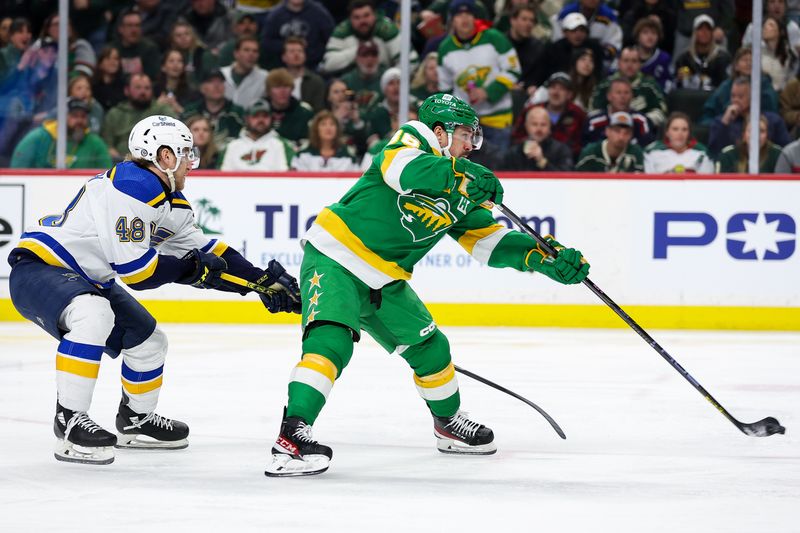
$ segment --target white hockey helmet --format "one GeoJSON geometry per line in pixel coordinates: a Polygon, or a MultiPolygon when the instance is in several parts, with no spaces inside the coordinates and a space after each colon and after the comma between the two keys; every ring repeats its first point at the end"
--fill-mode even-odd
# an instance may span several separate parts
{"type": "Polygon", "coordinates": [[[168,174],[172,183],[172,173],[178,168],[182,157],[186,157],[192,168],[196,168],[199,163],[199,151],[194,147],[192,134],[188,127],[181,121],[172,117],[164,115],[153,115],[139,121],[132,129],[129,136],[128,147],[129,151],[134,158],[140,158],[151,162],[160,170],[168,174]],[[165,169],[160,166],[157,160],[158,149],[163,146],[169,147],[177,157],[177,162],[175,168],[165,169]]]}

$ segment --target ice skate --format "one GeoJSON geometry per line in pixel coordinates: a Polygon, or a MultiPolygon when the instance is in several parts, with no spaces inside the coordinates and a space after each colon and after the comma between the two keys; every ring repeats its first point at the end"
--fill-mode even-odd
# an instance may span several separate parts
{"type": "Polygon", "coordinates": [[[85,411],[73,411],[65,408],[57,403],[56,414],[54,422],[54,432],[58,440],[54,452],[54,456],[58,461],[100,465],[109,464],[114,461],[114,453],[113,448],[117,441],[116,436],[94,423],[85,411]]]}
{"type": "Polygon", "coordinates": [[[453,417],[440,417],[434,416],[434,433],[437,438],[437,449],[443,453],[458,454],[488,455],[495,453],[497,448],[493,441],[494,437],[492,430],[479,423],[469,420],[466,412],[458,411],[453,417]]]}
{"type": "Polygon", "coordinates": [[[319,474],[327,470],[332,456],[332,451],[330,447],[320,444],[313,439],[310,425],[298,417],[288,417],[284,415],[279,436],[272,449],[271,463],[266,468],[265,475],[271,477],[279,477],[298,476],[319,474]]]}
{"type": "Polygon", "coordinates": [[[189,430],[188,425],[180,421],[168,419],[153,412],[145,414],[136,413],[128,406],[123,398],[120,404],[116,420],[116,425],[118,432],[117,448],[138,449],[158,449],[167,450],[182,449],[188,447],[188,438],[189,430]]]}

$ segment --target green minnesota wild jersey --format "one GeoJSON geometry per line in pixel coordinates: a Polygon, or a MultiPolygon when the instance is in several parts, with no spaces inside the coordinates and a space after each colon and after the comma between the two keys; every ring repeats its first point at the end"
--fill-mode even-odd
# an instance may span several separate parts
{"type": "Polygon", "coordinates": [[[337,202],[322,210],[304,238],[318,250],[337,262],[370,287],[377,289],[393,281],[410,279],[414,267],[439,240],[448,235],[455,239],[479,262],[496,267],[509,267],[527,271],[525,259],[536,244],[531,238],[495,222],[490,210],[469,200],[466,191],[466,178],[463,172],[464,164],[453,158],[443,157],[434,133],[420,121],[410,121],[399,129],[354,186],[337,202]]]}

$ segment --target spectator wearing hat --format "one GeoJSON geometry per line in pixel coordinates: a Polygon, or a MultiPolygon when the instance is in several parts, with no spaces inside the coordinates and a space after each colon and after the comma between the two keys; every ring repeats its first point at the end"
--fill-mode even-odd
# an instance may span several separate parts
{"type": "Polygon", "coordinates": [[[501,165],[502,170],[523,171],[567,171],[573,169],[573,161],[570,147],[554,139],[551,134],[551,119],[547,110],[543,107],[531,106],[523,115],[526,138],[522,143],[514,145],[506,154],[501,165]]]}
{"type": "Polygon", "coordinates": [[[568,15],[577,13],[583,15],[587,23],[590,37],[595,39],[603,46],[604,56],[598,56],[604,58],[607,67],[612,63],[622,46],[622,30],[618,22],[616,12],[605,4],[602,0],[579,0],[566,4],[559,13],[551,18],[551,22],[554,32],[551,40],[556,41],[562,37],[563,21],[568,15]]]}
{"type": "Polygon", "coordinates": [[[231,139],[238,136],[244,124],[244,110],[225,97],[225,76],[218,70],[212,70],[206,74],[200,85],[200,91],[202,98],[197,101],[186,106],[181,118],[185,121],[196,115],[201,115],[208,119],[211,124],[214,136],[214,142],[219,149],[223,149],[231,139]]]}
{"type": "Polygon", "coordinates": [[[689,47],[676,59],[675,70],[676,86],[681,88],[696,89],[712,91],[718,87],[727,77],[727,70],[731,62],[731,56],[724,48],[715,42],[714,37],[715,21],[708,15],[703,14],[696,18],[693,25],[693,31],[689,47]]]}
{"type": "Polygon", "coordinates": [[[735,22],[735,0],[716,0],[699,2],[683,1],[677,3],[677,27],[673,52],[673,57],[677,58],[689,47],[693,39],[697,17],[705,14],[714,22],[712,26],[712,40],[727,50],[727,43],[732,41],[732,35],[735,22]]]}
{"type": "MultiPolygon", "coordinates": [[[[108,168],[113,164],[107,146],[97,134],[91,132],[88,127],[89,107],[85,101],[75,98],[69,98],[67,104],[67,131],[66,162],[67,168],[80,168],[103,169],[108,168]]],[[[56,160],[57,120],[45,120],[42,125],[31,131],[21,140],[14,150],[11,162],[11,168],[55,168],[56,160]]]]}
{"type": "Polygon", "coordinates": [[[341,79],[355,95],[355,101],[362,110],[366,110],[372,107],[381,97],[380,78],[386,68],[380,63],[378,46],[373,41],[364,41],[358,45],[356,56],[356,68],[344,75],[341,79]]]}
{"type": "Polygon", "coordinates": [[[0,81],[9,73],[15,69],[25,51],[31,45],[32,35],[29,21],[24,18],[15,18],[9,27],[9,42],[0,51],[0,81]]]}
{"type": "Polygon", "coordinates": [[[630,110],[646,115],[654,129],[660,127],[664,122],[667,112],[666,99],[659,85],[652,76],[642,73],[642,63],[637,49],[633,47],[627,47],[621,51],[618,63],[619,71],[598,84],[593,94],[591,106],[592,110],[605,109],[608,103],[607,95],[610,84],[614,79],[624,78],[629,81],[633,94],[630,110]]]}
{"type": "Polygon", "coordinates": [[[288,36],[284,42],[281,60],[294,80],[292,96],[310,105],[316,113],[325,107],[325,82],[321,77],[306,66],[306,42],[304,38],[296,36],[288,36]]]}
{"type": "Polygon", "coordinates": [[[225,96],[244,109],[248,108],[257,100],[264,96],[264,88],[268,73],[258,66],[259,50],[258,38],[245,36],[238,39],[234,54],[234,61],[231,65],[225,66],[220,69],[225,78],[225,96]]]}
{"type": "Polygon", "coordinates": [[[604,135],[605,139],[588,145],[581,153],[575,171],[610,173],[632,173],[644,171],[644,155],[640,146],[632,142],[634,135],[634,120],[630,113],[621,111],[611,113],[604,135]]]}
{"type": "Polygon", "coordinates": [[[571,79],[563,72],[556,72],[546,81],[547,95],[547,100],[537,105],[544,107],[550,117],[552,137],[570,148],[574,162],[583,147],[582,136],[587,116],[585,112],[573,102],[574,88],[571,79]]]}
{"type": "Polygon", "coordinates": [[[295,80],[286,68],[279,68],[271,71],[266,81],[266,99],[270,105],[272,127],[285,139],[289,140],[296,149],[305,145],[308,139],[308,126],[314,115],[312,108],[306,103],[299,100],[292,95],[295,80]]]}
{"type": "Polygon", "coordinates": [[[271,111],[269,103],[265,100],[259,99],[246,111],[245,126],[237,138],[228,143],[223,155],[220,169],[224,171],[285,171],[289,170],[294,151],[288,142],[279,135],[272,127],[271,111]]]}
{"type": "Polygon", "coordinates": [[[228,8],[218,0],[190,0],[190,9],[183,17],[188,23],[192,25],[198,37],[213,54],[217,54],[220,48],[227,40],[231,34],[232,26],[228,8]]]}
{"type": "Polygon", "coordinates": [[[310,69],[315,70],[323,58],[326,46],[336,25],[334,19],[322,3],[309,0],[286,0],[269,12],[263,29],[264,39],[264,51],[268,58],[280,58],[285,39],[290,36],[304,39],[306,43],[306,66],[310,69]]]}
{"type": "Polygon", "coordinates": [[[511,90],[517,82],[519,75],[519,59],[514,48],[506,36],[493,28],[479,29],[475,26],[477,8],[474,0],[453,0],[450,6],[452,21],[452,33],[441,42],[438,51],[439,68],[438,73],[440,90],[454,95],[470,104],[478,116],[484,133],[484,137],[490,146],[505,147],[509,144],[513,119],[511,90]]]}
{"type": "Polygon", "coordinates": [[[509,29],[505,34],[516,51],[520,64],[520,75],[518,81],[525,88],[535,85],[535,72],[544,50],[544,43],[532,35],[536,20],[536,13],[534,5],[528,3],[514,6],[510,12],[509,21],[509,29]]]}
{"type": "MultiPolygon", "coordinates": [[[[379,54],[379,61],[385,69],[398,63],[400,53],[401,39],[399,30],[391,20],[377,13],[374,2],[370,0],[351,0],[348,4],[348,18],[337,25],[328,41],[325,53],[319,71],[329,76],[342,74],[355,67],[356,55],[360,43],[370,41],[377,46],[379,54]]],[[[412,48],[411,53],[411,62],[415,63],[417,59],[416,53],[412,48]]]]}
{"type": "MultiPolygon", "coordinates": [[[[394,119],[399,116],[401,70],[397,66],[386,70],[381,77],[380,83],[383,99],[365,114],[368,125],[368,137],[367,142],[368,146],[392,133],[391,126],[394,119]]],[[[409,107],[417,107],[418,103],[412,95],[410,98],[409,107]]]]}
{"type": "Polygon", "coordinates": [[[671,66],[672,59],[670,54],[658,47],[662,39],[663,31],[661,22],[656,18],[647,17],[638,21],[633,29],[634,46],[641,61],[641,73],[651,76],[655,79],[664,93],[669,92],[674,84],[671,66]]]}
{"type": "Polygon", "coordinates": [[[120,16],[119,23],[117,27],[117,40],[113,43],[120,53],[121,67],[124,74],[135,74],[146,73],[151,80],[157,77],[159,70],[159,63],[161,52],[155,43],[142,35],[142,17],[138,11],[128,11],[120,16]]]}
{"type": "Polygon", "coordinates": [[[546,45],[539,66],[534,77],[536,85],[540,85],[555,72],[563,71],[566,65],[570,65],[575,51],[587,48],[593,51],[594,67],[593,75],[598,82],[604,77],[606,70],[604,66],[604,49],[598,40],[589,37],[588,23],[585,16],[580,13],[569,13],[560,22],[563,34],[562,38],[552,41],[546,45]]]}
{"type": "Polygon", "coordinates": [[[236,11],[233,28],[234,34],[221,46],[217,55],[217,60],[219,65],[231,65],[234,61],[234,52],[239,39],[243,37],[251,37],[259,39],[259,66],[266,69],[276,65],[267,65],[266,55],[260,44],[259,33],[259,28],[254,14],[247,12],[236,11]]]}
{"type": "Polygon", "coordinates": [[[658,174],[669,173],[693,173],[710,174],[714,172],[714,164],[709,155],[705,146],[698,142],[691,136],[691,120],[687,114],[679,111],[670,114],[666,122],[663,140],[653,142],[645,148],[645,172],[658,174]]]}
{"type": "Polygon", "coordinates": [[[114,161],[121,161],[128,152],[128,142],[129,134],[134,125],[144,118],[153,115],[170,115],[172,111],[170,107],[153,100],[153,93],[151,80],[147,74],[141,73],[129,75],[124,92],[127,99],[112,108],[106,113],[101,130],[101,136],[109,148],[110,155],[114,161]]]}
{"type": "Polygon", "coordinates": [[[643,147],[655,140],[655,134],[648,118],[641,114],[632,110],[631,105],[633,98],[633,92],[630,81],[623,77],[617,77],[609,84],[607,94],[608,107],[593,111],[588,115],[583,136],[584,145],[602,140],[609,124],[611,115],[618,112],[623,112],[629,115],[632,121],[630,125],[632,129],[633,143],[643,147]]]}

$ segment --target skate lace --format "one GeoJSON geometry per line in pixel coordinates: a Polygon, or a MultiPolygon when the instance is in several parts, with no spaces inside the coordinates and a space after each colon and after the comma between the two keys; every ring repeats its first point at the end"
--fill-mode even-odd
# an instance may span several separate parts
{"type": "Polygon", "coordinates": [[[469,437],[473,437],[481,425],[468,419],[468,413],[460,411],[459,410],[445,427],[450,427],[454,433],[460,434],[469,437]]]}
{"type": "Polygon", "coordinates": [[[294,432],[292,436],[307,443],[316,444],[312,436],[312,427],[304,422],[300,422],[296,430],[294,432]]]}
{"type": "Polygon", "coordinates": [[[86,412],[75,412],[66,425],[65,435],[69,435],[74,427],[77,426],[91,433],[94,433],[103,429],[91,419],[86,412]]]}
{"type": "Polygon", "coordinates": [[[154,412],[150,412],[152,413],[147,414],[144,418],[134,425],[137,427],[140,427],[145,424],[149,422],[159,428],[163,428],[169,430],[173,430],[173,420],[167,418],[157,414],[154,412]]]}

